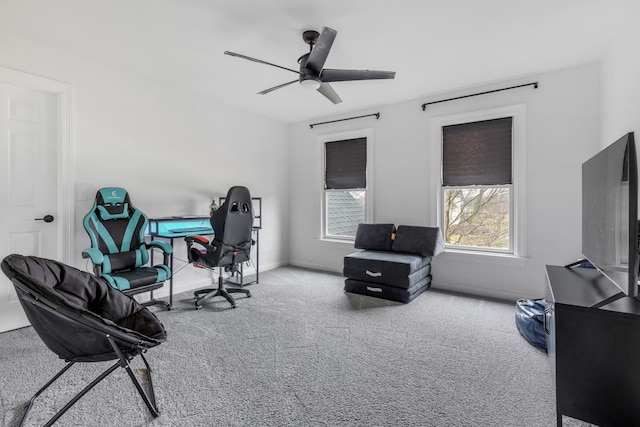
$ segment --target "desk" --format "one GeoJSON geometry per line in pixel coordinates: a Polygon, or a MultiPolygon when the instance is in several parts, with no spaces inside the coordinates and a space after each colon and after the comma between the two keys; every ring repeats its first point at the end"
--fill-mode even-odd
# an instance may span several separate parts
{"type": "MultiPolygon", "coordinates": [[[[214,233],[209,221],[210,217],[198,216],[189,216],[181,217],[175,216],[171,217],[149,219],[147,234],[151,239],[160,238],[169,239],[172,249],[174,246],[174,239],[194,235],[213,235],[214,233]]],[[[172,308],[173,305],[173,287],[174,269],[173,270],[174,259],[173,250],[170,256],[170,262],[171,276],[169,280],[169,303],[172,308]]],[[[151,264],[153,264],[153,252],[151,252],[151,264]]]]}
{"type": "MultiPolygon", "coordinates": [[[[168,239],[173,249],[175,238],[181,238],[194,235],[215,235],[214,231],[210,223],[210,217],[206,216],[173,216],[169,217],[149,219],[147,234],[151,239],[160,238],[168,239]]],[[[248,283],[244,283],[243,266],[240,267],[240,282],[234,284],[243,285],[253,283],[258,283],[259,277],[259,230],[262,224],[258,223],[258,225],[254,224],[253,231],[256,235],[256,280],[248,283]]],[[[169,280],[170,284],[169,304],[173,306],[173,250],[170,259],[170,267],[172,274],[169,280]]],[[[153,251],[150,258],[153,265],[153,251]]]]}
{"type": "Polygon", "coordinates": [[[152,237],[159,237],[171,239],[178,237],[183,237],[195,235],[213,235],[214,233],[210,223],[210,217],[202,216],[185,216],[183,217],[174,216],[162,218],[149,219],[147,234],[152,237]]]}

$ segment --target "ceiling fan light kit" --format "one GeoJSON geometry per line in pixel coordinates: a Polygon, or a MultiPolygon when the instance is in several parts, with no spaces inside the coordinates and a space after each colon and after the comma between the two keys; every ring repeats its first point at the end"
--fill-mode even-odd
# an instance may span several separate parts
{"type": "Polygon", "coordinates": [[[321,84],[321,82],[317,79],[311,78],[307,78],[309,79],[300,79],[300,84],[303,88],[311,90],[316,90],[320,88],[321,84]]]}
{"type": "Polygon", "coordinates": [[[316,90],[336,105],[342,101],[328,82],[366,80],[395,79],[395,72],[391,71],[334,69],[325,69],[324,65],[337,34],[335,30],[325,26],[320,34],[313,30],[304,31],[302,35],[303,41],[309,45],[309,53],[305,53],[298,59],[299,71],[244,55],[228,51],[223,52],[228,55],[275,67],[298,74],[298,80],[290,81],[264,90],[257,93],[263,95],[299,81],[300,85],[306,89],[312,89],[316,90]]]}

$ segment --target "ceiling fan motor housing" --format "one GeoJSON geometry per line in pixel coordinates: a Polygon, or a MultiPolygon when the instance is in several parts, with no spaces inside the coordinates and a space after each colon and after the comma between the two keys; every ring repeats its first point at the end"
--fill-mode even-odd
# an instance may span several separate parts
{"type": "Polygon", "coordinates": [[[307,61],[310,54],[306,53],[299,58],[298,61],[300,65],[300,75],[299,79],[301,86],[306,87],[313,89],[317,89],[322,83],[321,79],[314,73],[306,67],[307,61]]]}

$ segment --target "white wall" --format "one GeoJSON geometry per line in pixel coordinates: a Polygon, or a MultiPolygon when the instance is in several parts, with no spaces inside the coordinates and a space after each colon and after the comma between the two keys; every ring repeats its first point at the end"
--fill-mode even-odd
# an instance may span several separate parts
{"type": "Polygon", "coordinates": [[[640,14],[640,3],[636,2],[633,6],[635,13],[629,12],[628,16],[629,22],[620,22],[618,35],[615,42],[608,51],[603,60],[602,85],[602,135],[601,144],[603,148],[610,144],[627,132],[635,131],[636,143],[640,137],[640,55],[638,55],[638,40],[640,40],[640,25],[638,25],[637,18],[640,14]]]}
{"type": "MultiPolygon", "coordinates": [[[[80,251],[89,245],[89,240],[82,226],[82,218],[90,210],[96,190],[105,186],[122,186],[128,190],[134,204],[152,218],[171,215],[195,214],[208,215],[211,197],[224,196],[231,185],[246,185],[254,196],[263,198],[263,229],[260,235],[260,258],[262,270],[288,263],[288,160],[287,129],[285,125],[219,104],[198,94],[175,90],[118,69],[111,64],[90,62],[66,53],[62,48],[40,45],[12,34],[3,34],[0,28],[0,65],[72,84],[73,90],[72,142],[74,151],[75,201],[75,238],[74,242],[75,266],[85,269],[85,261],[80,258],[80,251]]],[[[177,290],[189,288],[206,279],[201,270],[187,268],[174,276],[177,290]]],[[[179,239],[175,241],[177,259],[185,259],[184,241],[179,239]]],[[[176,268],[183,264],[176,260],[176,268]]]]}
{"type": "MultiPolygon", "coordinates": [[[[247,185],[255,196],[263,197],[264,228],[261,234],[261,265],[265,269],[288,263],[340,272],[344,255],[352,251],[352,245],[320,241],[320,162],[316,141],[316,135],[371,127],[374,132],[374,221],[401,224],[435,224],[434,187],[427,167],[431,150],[430,118],[525,102],[528,113],[527,186],[527,230],[526,263],[520,264],[478,262],[445,257],[434,260],[434,286],[483,294],[510,297],[542,295],[545,263],[565,264],[580,255],[580,229],[579,164],[623,132],[639,129],[640,59],[634,53],[639,27],[621,24],[621,34],[603,59],[602,74],[598,64],[533,76],[541,83],[538,91],[528,88],[431,106],[425,113],[419,107],[429,97],[352,114],[348,116],[381,111],[381,120],[369,118],[309,129],[308,122],[287,126],[221,104],[201,96],[172,89],[118,69],[116,64],[90,62],[64,52],[64,47],[43,46],[18,35],[0,31],[0,65],[72,84],[74,91],[73,134],[75,190],[75,265],[85,267],[79,253],[89,243],[80,222],[90,206],[93,195],[100,186],[121,185],[129,190],[135,203],[150,216],[205,214],[211,197],[223,195],[230,185],[247,185]],[[88,200],[78,200],[86,192],[88,200]]],[[[190,286],[202,278],[184,270],[175,277],[178,287],[190,286]]],[[[499,84],[430,97],[436,99],[503,86],[499,84]]],[[[185,258],[179,241],[177,258],[185,258]]]]}
{"type": "Polygon", "coordinates": [[[544,296],[544,264],[566,264],[580,257],[581,247],[580,227],[581,209],[581,163],[599,150],[600,130],[600,63],[580,67],[548,73],[517,81],[495,84],[490,87],[468,88],[458,93],[445,94],[356,113],[344,117],[380,111],[381,119],[368,118],[309,128],[307,121],[290,126],[290,173],[295,178],[290,185],[290,264],[341,272],[343,256],[353,251],[353,244],[320,241],[321,161],[316,139],[318,135],[371,127],[374,133],[373,189],[375,202],[373,222],[392,222],[398,225],[436,225],[436,183],[430,181],[430,154],[437,141],[431,140],[431,118],[525,103],[527,111],[526,192],[526,207],[527,235],[525,259],[514,261],[502,258],[487,258],[457,256],[448,253],[433,259],[433,287],[507,298],[544,296]],[[423,102],[538,80],[540,89],[524,88],[429,106],[424,113],[420,107],[423,102]]]}

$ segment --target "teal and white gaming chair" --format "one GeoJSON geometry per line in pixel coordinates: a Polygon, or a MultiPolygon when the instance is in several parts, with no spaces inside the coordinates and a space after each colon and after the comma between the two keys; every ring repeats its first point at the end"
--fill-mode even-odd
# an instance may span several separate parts
{"type": "Polygon", "coordinates": [[[169,264],[172,247],[167,242],[156,240],[145,243],[145,235],[149,218],[132,204],[126,190],[122,188],[110,187],[98,190],[92,210],[84,217],[83,224],[90,238],[91,247],[84,250],[82,254],[83,258],[90,258],[93,264],[95,275],[104,279],[113,287],[129,295],[151,291],[151,300],[142,304],[145,306],[160,304],[172,309],[168,302],[153,299],[153,290],[160,288],[172,276],[169,264]],[[163,254],[163,263],[149,266],[149,252],[155,248],[160,249],[163,254]]]}

